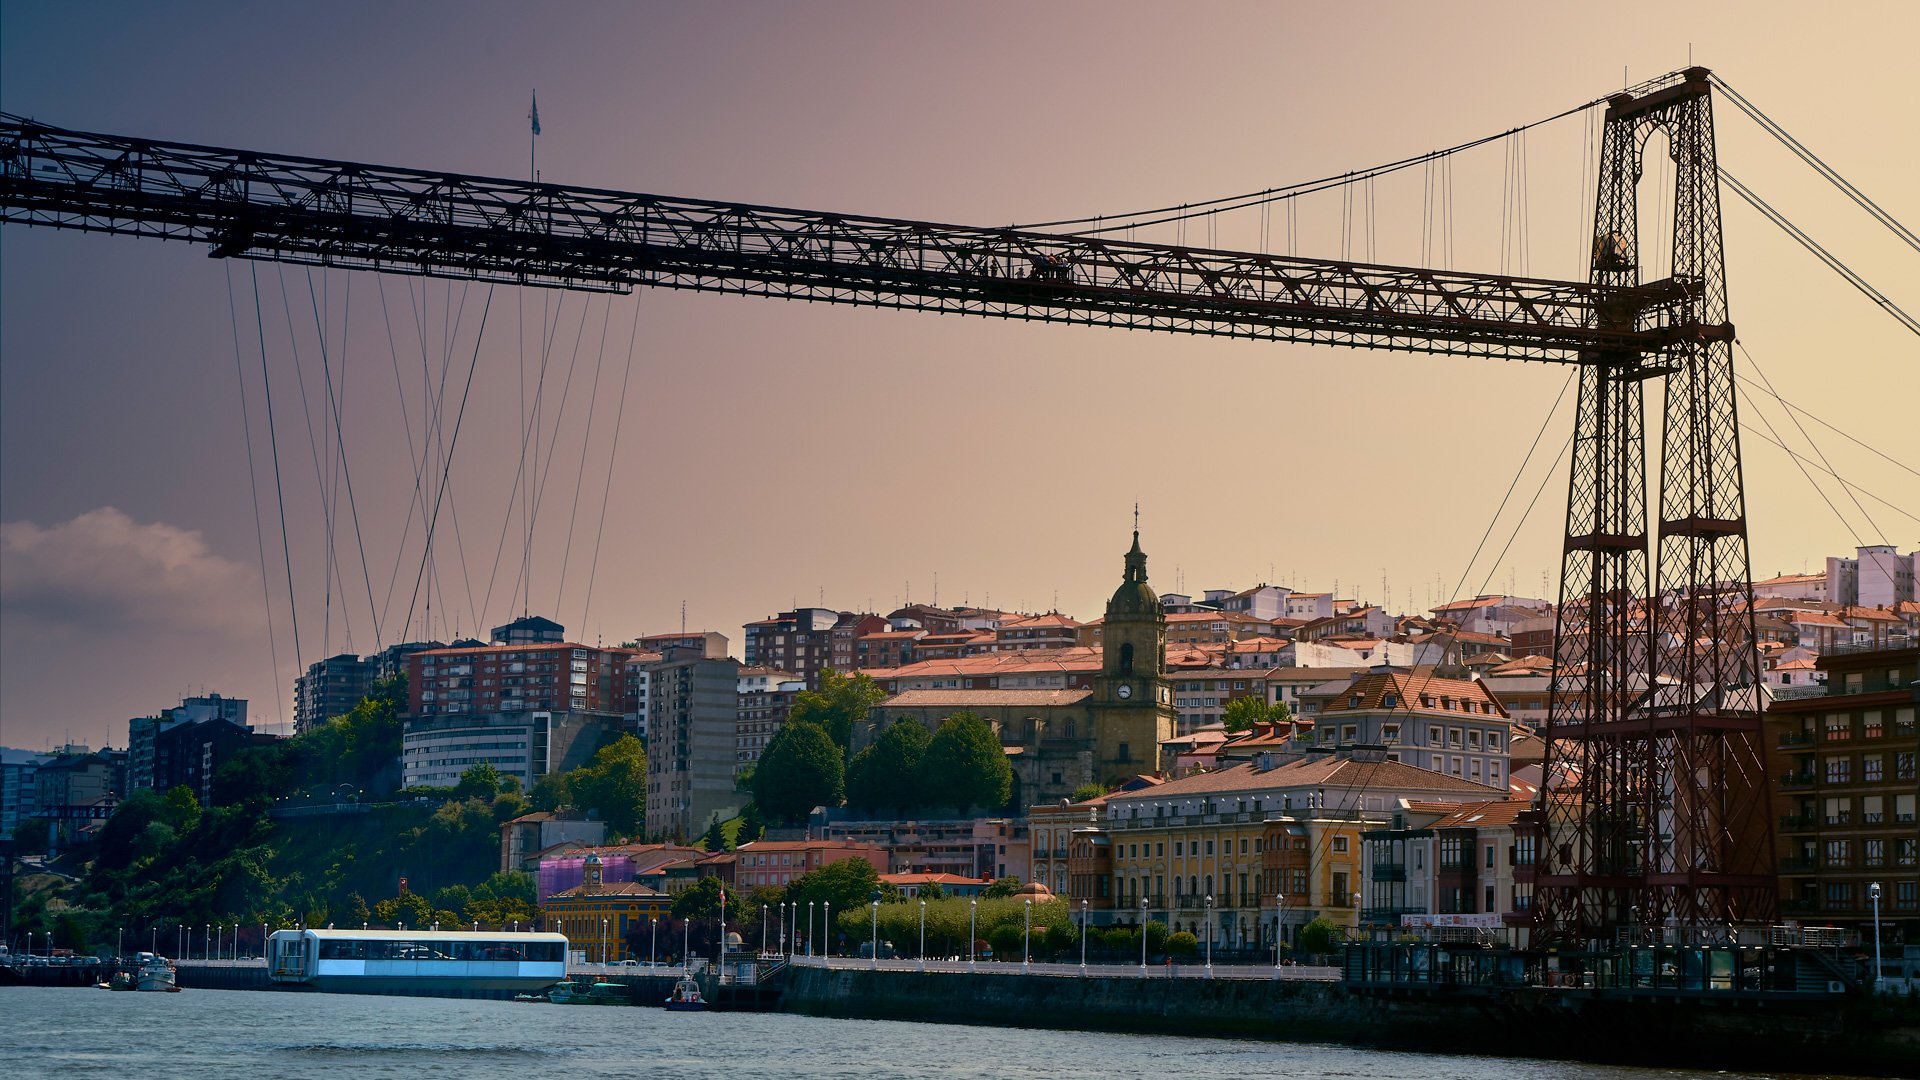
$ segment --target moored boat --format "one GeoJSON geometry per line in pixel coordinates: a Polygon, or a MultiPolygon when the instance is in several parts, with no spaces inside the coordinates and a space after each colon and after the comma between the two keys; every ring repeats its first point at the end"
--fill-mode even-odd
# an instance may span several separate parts
{"type": "Polygon", "coordinates": [[[683,975],[676,983],[665,1003],[666,1009],[674,1011],[701,1011],[706,1009],[707,1005],[695,980],[689,975],[683,975]]]}
{"type": "Polygon", "coordinates": [[[141,962],[133,978],[135,989],[148,992],[177,992],[181,989],[176,982],[176,972],[174,966],[164,957],[148,954],[142,954],[141,962]]]}

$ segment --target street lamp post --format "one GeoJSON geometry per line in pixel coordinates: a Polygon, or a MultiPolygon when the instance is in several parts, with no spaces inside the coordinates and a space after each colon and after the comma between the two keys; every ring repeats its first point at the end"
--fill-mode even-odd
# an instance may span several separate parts
{"type": "Polygon", "coordinates": [[[605,967],[607,960],[607,949],[606,942],[608,926],[608,920],[603,917],[602,921],[599,949],[599,960],[602,967],[605,967]]]}
{"type": "Polygon", "coordinates": [[[649,915],[650,933],[649,966],[650,972],[656,962],[657,948],[657,925],[658,919],[657,915],[649,915]]]}
{"type": "Polygon", "coordinates": [[[1083,898],[1081,903],[1082,911],[1082,923],[1080,936],[1081,944],[1080,974],[1084,977],[1087,973],[1087,961],[1086,956],[1089,901],[1083,898]]]}
{"type": "Polygon", "coordinates": [[[1282,951],[1284,935],[1284,903],[1285,897],[1283,893],[1276,895],[1275,950],[1275,970],[1276,978],[1280,975],[1282,967],[1282,951]]]}
{"type": "Polygon", "coordinates": [[[1207,894],[1204,899],[1204,904],[1206,911],[1206,956],[1204,968],[1205,977],[1209,979],[1213,978],[1213,968],[1211,962],[1211,949],[1213,924],[1212,919],[1212,910],[1214,906],[1214,900],[1211,894],[1207,894]]]}
{"type": "Polygon", "coordinates": [[[760,945],[760,950],[763,954],[766,952],[765,947],[768,941],[767,932],[767,924],[768,906],[763,904],[762,907],[762,935],[760,945]]]}
{"type": "Polygon", "coordinates": [[[789,961],[797,953],[799,946],[799,937],[797,931],[798,909],[798,902],[794,901],[791,905],[791,909],[788,916],[790,923],[790,933],[786,936],[789,961]]]}
{"type": "Polygon", "coordinates": [[[878,962],[877,933],[877,917],[879,901],[879,894],[877,890],[871,895],[870,902],[872,913],[872,937],[870,957],[870,970],[877,970],[878,962]]]}
{"type": "Polygon", "coordinates": [[[1147,942],[1147,919],[1149,908],[1149,901],[1143,897],[1141,901],[1140,933],[1141,939],[1141,963],[1140,968],[1142,976],[1146,976],[1148,969],[1147,963],[1148,959],[1147,942]]]}
{"type": "Polygon", "coordinates": [[[116,952],[115,956],[117,961],[124,953],[124,927],[120,927],[117,932],[116,947],[116,952]]]}
{"type": "Polygon", "coordinates": [[[1024,902],[1025,916],[1025,932],[1023,940],[1023,949],[1022,974],[1030,972],[1031,911],[1032,907],[1032,900],[1027,898],[1024,902]]]}
{"type": "Polygon", "coordinates": [[[821,903],[823,908],[822,927],[823,936],[821,953],[822,957],[829,957],[831,952],[832,938],[830,931],[830,914],[831,902],[824,899],[821,903]]]}
{"type": "Polygon", "coordinates": [[[970,971],[976,969],[975,943],[976,937],[977,899],[969,899],[968,967],[970,971]]]}
{"type": "Polygon", "coordinates": [[[809,927],[806,945],[806,954],[810,959],[814,954],[814,940],[812,935],[813,925],[813,918],[815,905],[815,901],[809,901],[808,906],[808,911],[809,927]]]}
{"type": "Polygon", "coordinates": [[[683,920],[683,950],[682,955],[684,972],[691,975],[690,959],[690,920],[683,920]]]}
{"type": "Polygon", "coordinates": [[[919,903],[920,911],[920,930],[918,970],[922,972],[926,971],[925,964],[925,936],[926,902],[923,898],[919,903]]]}
{"type": "Polygon", "coordinates": [[[1879,882],[1871,882],[1868,887],[1868,894],[1872,905],[1874,929],[1874,973],[1873,988],[1876,995],[1884,990],[1884,978],[1882,965],[1880,919],[1879,913],[1881,894],[1881,886],[1879,882]]]}
{"type": "Polygon", "coordinates": [[[782,901],[780,905],[780,920],[779,951],[782,956],[786,956],[787,906],[786,902],[782,901]]]}

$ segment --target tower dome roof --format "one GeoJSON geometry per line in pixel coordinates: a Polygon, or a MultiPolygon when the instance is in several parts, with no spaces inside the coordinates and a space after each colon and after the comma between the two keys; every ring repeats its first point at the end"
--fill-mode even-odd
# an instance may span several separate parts
{"type": "Polygon", "coordinates": [[[1125,572],[1123,581],[1109,601],[1107,612],[1108,618],[1146,615],[1159,616],[1160,607],[1157,595],[1147,583],[1146,556],[1140,546],[1137,528],[1133,535],[1133,545],[1125,557],[1125,572]]]}

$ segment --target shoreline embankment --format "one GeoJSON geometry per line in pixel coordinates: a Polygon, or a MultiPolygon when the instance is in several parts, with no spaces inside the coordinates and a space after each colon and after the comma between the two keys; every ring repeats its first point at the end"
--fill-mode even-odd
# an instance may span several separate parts
{"type": "Polygon", "coordinates": [[[1920,1001],[1657,995],[1611,996],[1587,991],[1523,987],[1488,992],[1450,988],[1379,991],[1304,980],[1217,980],[985,975],[799,967],[790,971],[780,1010],[813,1016],[1330,1043],[1377,1049],[1575,1060],[1603,1063],[1872,1076],[1920,1076],[1920,1001]]]}

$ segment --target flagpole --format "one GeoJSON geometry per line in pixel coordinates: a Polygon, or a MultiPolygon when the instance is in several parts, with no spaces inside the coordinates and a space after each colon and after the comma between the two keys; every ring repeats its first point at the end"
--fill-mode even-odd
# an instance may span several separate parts
{"type": "Polygon", "coordinates": [[[537,182],[536,154],[537,138],[539,132],[537,108],[537,89],[533,94],[530,115],[529,172],[530,182],[537,182]]]}

